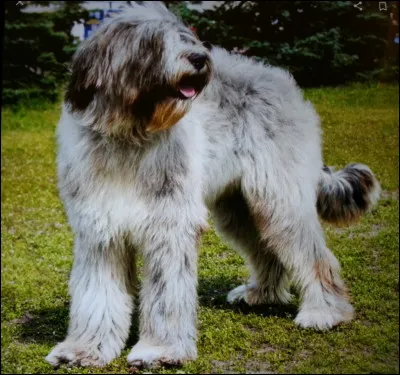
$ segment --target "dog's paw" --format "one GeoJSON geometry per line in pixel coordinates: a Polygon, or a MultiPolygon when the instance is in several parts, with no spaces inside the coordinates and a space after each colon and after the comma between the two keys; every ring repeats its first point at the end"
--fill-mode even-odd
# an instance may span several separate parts
{"type": "Polygon", "coordinates": [[[259,288],[252,284],[246,284],[237,287],[229,292],[227,296],[227,301],[232,304],[238,302],[243,301],[250,305],[254,305],[266,303],[267,304],[288,304],[293,297],[287,289],[283,288],[273,291],[261,292],[259,288]]]}
{"type": "Polygon", "coordinates": [[[227,296],[227,302],[231,304],[243,301],[247,302],[246,299],[247,292],[248,286],[246,285],[240,285],[229,292],[227,296]]]}
{"type": "Polygon", "coordinates": [[[326,330],[331,328],[341,323],[349,322],[353,317],[354,311],[351,305],[347,303],[346,309],[339,310],[330,308],[304,308],[300,310],[294,321],[299,326],[305,328],[313,328],[319,330],[326,330]]]}
{"type": "Polygon", "coordinates": [[[127,358],[129,365],[139,368],[155,368],[163,366],[165,367],[182,366],[185,361],[196,359],[196,349],[193,349],[190,354],[181,353],[178,351],[174,351],[174,347],[159,346],[155,346],[140,340],[132,349],[127,358]]]}
{"type": "Polygon", "coordinates": [[[52,366],[57,368],[64,364],[72,366],[95,367],[102,367],[106,365],[109,361],[98,349],[86,348],[81,347],[70,342],[64,341],[66,342],[59,343],[48,355],[45,359],[52,366]]]}

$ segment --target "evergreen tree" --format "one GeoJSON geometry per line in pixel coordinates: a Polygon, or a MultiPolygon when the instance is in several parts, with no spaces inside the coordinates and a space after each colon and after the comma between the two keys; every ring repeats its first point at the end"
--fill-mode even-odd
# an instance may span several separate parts
{"type": "MultiPolygon", "coordinates": [[[[60,9],[54,12],[33,13],[21,12],[28,5],[16,6],[16,2],[5,1],[5,26],[3,64],[3,104],[12,104],[37,98],[42,98],[53,101],[57,99],[60,87],[68,73],[68,64],[76,47],[73,43],[71,31],[74,22],[87,17],[87,12],[80,7],[80,2],[62,2],[60,9]]],[[[50,2],[29,2],[44,6],[49,5],[50,2]]]]}
{"type": "MultiPolygon", "coordinates": [[[[394,59],[386,58],[388,47],[388,24],[389,12],[380,12],[376,1],[363,2],[363,12],[355,8],[353,2],[347,1],[243,1],[237,2],[225,1],[218,8],[201,13],[187,8],[183,3],[173,4],[174,8],[188,24],[195,26],[200,39],[232,50],[237,47],[248,55],[271,64],[289,69],[302,86],[334,85],[359,80],[384,78],[389,79],[398,79],[398,67],[393,63],[394,59]]],[[[398,11],[396,2],[388,2],[389,7],[398,11]]]]}

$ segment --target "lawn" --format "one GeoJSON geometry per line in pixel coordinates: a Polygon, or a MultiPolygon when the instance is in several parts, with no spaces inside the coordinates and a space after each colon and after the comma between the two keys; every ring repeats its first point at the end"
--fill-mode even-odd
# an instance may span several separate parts
{"type": "MultiPolygon", "coordinates": [[[[324,224],[328,244],[343,266],[342,274],[350,289],[356,313],[355,321],[323,333],[296,327],[293,321],[298,305],[298,300],[287,306],[260,306],[250,308],[244,305],[230,306],[225,301],[226,292],[246,280],[247,272],[244,262],[211,231],[203,235],[200,253],[199,276],[199,359],[179,369],[159,369],[156,373],[389,373],[398,373],[399,315],[399,285],[398,232],[399,228],[398,175],[398,86],[376,85],[369,86],[356,85],[342,88],[306,90],[306,95],[315,105],[322,119],[324,138],[323,146],[326,164],[341,167],[350,162],[358,161],[369,165],[376,174],[383,187],[383,196],[375,210],[362,218],[360,223],[347,228],[335,228],[324,224]]],[[[68,323],[68,303],[67,279],[71,268],[73,239],[56,187],[54,130],[60,111],[60,104],[26,109],[4,109],[2,115],[2,177],[1,200],[2,247],[1,362],[2,373],[121,373],[136,372],[125,364],[127,353],[137,338],[137,316],[134,320],[128,345],[120,357],[103,369],[80,369],[64,367],[54,371],[44,360],[50,349],[65,336],[68,323]]]]}

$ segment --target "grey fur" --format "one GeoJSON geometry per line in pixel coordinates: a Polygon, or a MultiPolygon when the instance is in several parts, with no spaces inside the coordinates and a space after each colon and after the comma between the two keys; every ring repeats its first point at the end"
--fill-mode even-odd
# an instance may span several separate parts
{"type": "Polygon", "coordinates": [[[326,221],[336,224],[349,223],[358,220],[362,214],[369,210],[374,204],[376,200],[376,196],[370,193],[375,190],[378,185],[373,173],[367,166],[358,164],[349,164],[342,170],[335,172],[331,169],[324,169],[321,178],[317,202],[317,207],[320,217],[326,221]]]}
{"type": "Polygon", "coordinates": [[[69,332],[65,341],[58,344],[46,358],[54,367],[66,362],[72,365],[103,366],[120,354],[128,334],[136,287],[135,257],[139,251],[144,258],[144,273],[140,296],[140,339],[127,358],[131,365],[177,364],[196,358],[197,248],[200,234],[207,226],[207,208],[211,211],[220,233],[247,258],[251,271],[250,282],[233,290],[227,297],[230,302],[243,299],[249,303],[290,301],[289,281],[298,288],[302,301],[296,323],[303,327],[326,329],[351,319],[353,311],[339,273],[339,264],[326,245],[317,213],[317,201],[322,202],[320,211],[326,217],[337,217],[349,211],[359,213],[373,204],[379,196],[379,185],[367,167],[358,165],[330,175],[323,170],[319,119],[311,103],[305,101],[293,78],[285,70],[260,64],[217,48],[208,49],[174,16],[160,3],[144,2],[133,6],[131,11],[112,20],[81,45],[74,59],[72,78],[67,90],[62,116],[58,126],[58,172],[60,193],[75,237],[73,269],[70,280],[71,307],[69,332]],[[330,207],[332,202],[343,205],[339,192],[342,187],[351,189],[354,202],[341,211],[330,207]],[[206,56],[206,65],[201,68],[193,66],[187,58],[194,53],[206,56]],[[361,192],[365,206],[359,207],[354,192],[361,192]]]}

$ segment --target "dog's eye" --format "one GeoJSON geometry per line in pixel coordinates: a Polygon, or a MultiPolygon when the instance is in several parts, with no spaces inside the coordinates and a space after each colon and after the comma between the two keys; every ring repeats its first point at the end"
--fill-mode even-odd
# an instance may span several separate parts
{"type": "Polygon", "coordinates": [[[205,42],[204,40],[203,45],[207,50],[211,50],[212,46],[212,44],[210,42],[206,41],[205,42]]]}
{"type": "Polygon", "coordinates": [[[180,34],[180,40],[184,43],[193,45],[197,43],[189,36],[184,34],[180,34]]]}
{"type": "Polygon", "coordinates": [[[190,40],[189,39],[186,35],[180,34],[180,39],[182,42],[186,43],[190,40]]]}

